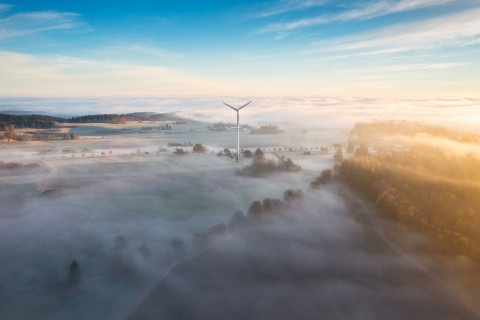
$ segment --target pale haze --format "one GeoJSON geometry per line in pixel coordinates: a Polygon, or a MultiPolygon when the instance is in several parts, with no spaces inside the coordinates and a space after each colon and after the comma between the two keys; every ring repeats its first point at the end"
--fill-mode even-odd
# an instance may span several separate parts
{"type": "Polygon", "coordinates": [[[13,320],[155,320],[295,319],[376,320],[480,319],[480,27],[480,0],[278,0],[256,1],[0,0],[0,319],[13,320]]]}

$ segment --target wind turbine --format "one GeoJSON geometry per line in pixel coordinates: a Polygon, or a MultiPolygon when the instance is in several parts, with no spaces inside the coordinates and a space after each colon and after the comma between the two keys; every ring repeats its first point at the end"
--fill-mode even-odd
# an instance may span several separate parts
{"type": "Polygon", "coordinates": [[[236,111],[237,115],[237,153],[236,160],[239,161],[239,111],[246,106],[252,102],[252,100],[244,105],[238,108],[235,108],[230,105],[226,103],[223,103],[227,106],[236,111]]]}

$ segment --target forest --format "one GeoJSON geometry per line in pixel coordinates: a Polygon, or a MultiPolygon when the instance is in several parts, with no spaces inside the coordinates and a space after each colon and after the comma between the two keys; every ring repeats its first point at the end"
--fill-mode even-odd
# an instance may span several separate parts
{"type": "Polygon", "coordinates": [[[5,129],[12,126],[15,128],[25,128],[46,129],[56,127],[60,123],[123,123],[129,121],[181,121],[184,119],[173,113],[135,112],[137,113],[121,114],[101,114],[80,116],[68,118],[55,117],[44,115],[13,115],[0,113],[0,131],[5,131],[5,129]]]}
{"type": "Polygon", "coordinates": [[[14,115],[4,114],[0,113],[0,131],[4,131],[7,127],[12,125],[16,128],[28,128],[45,129],[54,127],[58,125],[58,122],[62,122],[66,119],[61,118],[48,116],[44,115],[14,115]]]}
{"type": "MultiPolygon", "coordinates": [[[[419,144],[404,150],[392,152],[380,152],[373,154],[356,152],[353,157],[343,160],[339,169],[339,178],[355,189],[366,195],[385,216],[407,224],[434,236],[445,250],[451,253],[468,255],[476,260],[480,260],[480,234],[478,230],[480,226],[480,160],[472,153],[457,153],[448,148],[425,144],[419,144]]],[[[461,141],[467,140],[470,145],[476,139],[474,134],[458,134],[445,130],[437,130],[439,137],[461,141]]],[[[358,138],[360,132],[374,132],[381,124],[375,123],[371,129],[368,125],[356,126],[352,133],[358,138]]],[[[412,135],[422,131],[411,130],[412,135]]],[[[355,142],[368,142],[361,138],[355,142]]],[[[419,125],[416,129],[423,129],[419,125]]]]}
{"type": "Polygon", "coordinates": [[[151,121],[184,120],[178,116],[173,113],[165,113],[143,112],[135,112],[137,113],[121,114],[102,114],[88,115],[69,118],[66,122],[77,123],[124,123],[128,121],[151,121]]]}

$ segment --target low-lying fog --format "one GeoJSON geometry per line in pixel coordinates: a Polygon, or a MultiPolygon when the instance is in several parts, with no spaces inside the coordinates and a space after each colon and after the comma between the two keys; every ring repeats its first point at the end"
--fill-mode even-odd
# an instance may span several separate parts
{"type": "Polygon", "coordinates": [[[235,105],[242,105],[248,101],[254,102],[241,111],[241,121],[245,124],[256,125],[268,123],[280,123],[285,126],[310,127],[343,128],[351,129],[355,122],[361,121],[401,119],[414,121],[423,120],[430,123],[450,127],[461,126],[462,130],[478,130],[478,108],[480,97],[421,97],[413,96],[390,98],[350,97],[336,96],[320,96],[318,97],[247,97],[243,98],[233,97],[127,97],[93,98],[16,98],[0,97],[0,112],[11,110],[42,112],[53,115],[67,116],[106,113],[126,113],[139,111],[158,112],[168,112],[181,111],[180,116],[201,121],[216,122],[235,122],[235,114],[222,103],[226,102],[235,105]]]}
{"type": "MultiPolygon", "coordinates": [[[[474,319],[478,314],[469,285],[478,283],[473,266],[465,259],[450,260],[438,254],[427,240],[410,232],[391,231],[364,202],[337,184],[331,184],[315,191],[308,190],[308,186],[322,170],[333,165],[333,149],[326,153],[281,152],[303,168],[300,172],[278,173],[261,178],[236,175],[236,171],[252,161],[244,158],[237,164],[232,158],[215,155],[225,147],[233,147],[235,140],[226,145],[224,133],[205,131],[199,136],[194,133],[158,138],[154,134],[140,137],[112,137],[66,141],[16,143],[2,146],[0,153],[5,161],[25,163],[38,162],[40,167],[21,166],[13,171],[2,171],[0,177],[0,318],[5,319],[274,319],[474,319]],[[228,224],[236,210],[247,212],[252,201],[281,197],[286,189],[303,190],[305,198],[287,205],[277,217],[239,229],[221,229],[207,245],[199,243],[214,225],[228,224]],[[156,153],[158,147],[167,145],[168,140],[179,142],[202,142],[212,151],[205,154],[174,155],[171,151],[156,153]]],[[[346,142],[348,131],[324,130],[299,134],[265,137],[257,141],[245,135],[245,146],[268,148],[301,145],[312,148],[346,142]]],[[[267,157],[275,158],[273,152],[267,152],[267,157]]]]}
{"type": "MultiPolygon", "coordinates": [[[[389,234],[398,240],[406,241],[417,250],[406,254],[390,242],[384,233],[386,226],[375,220],[368,208],[351,194],[337,190],[340,186],[332,185],[321,190],[311,192],[302,203],[290,206],[286,217],[255,228],[219,237],[210,251],[187,262],[174,269],[136,310],[129,319],[252,319],[475,319],[478,314],[474,301],[462,300],[462,289],[449,287],[423,266],[428,263],[441,263],[456,267],[461,272],[473,272],[466,261],[441,261],[441,257],[425,256],[429,244],[415,234],[389,234]]],[[[459,281],[456,274],[448,274],[449,281],[459,281]]]]}

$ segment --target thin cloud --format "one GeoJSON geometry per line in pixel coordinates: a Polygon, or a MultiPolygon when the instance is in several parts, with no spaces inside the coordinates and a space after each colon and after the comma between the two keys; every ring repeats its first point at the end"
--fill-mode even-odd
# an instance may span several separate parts
{"type": "Polygon", "coordinates": [[[408,11],[430,7],[445,5],[451,3],[458,2],[458,0],[411,0],[391,1],[384,0],[378,1],[369,2],[366,6],[348,10],[336,15],[324,15],[311,18],[306,18],[284,23],[275,23],[267,25],[265,28],[259,30],[258,33],[278,32],[294,30],[296,29],[334,22],[339,22],[355,20],[365,20],[387,15],[400,12],[408,11]]]}
{"type": "Polygon", "coordinates": [[[152,42],[138,42],[114,41],[103,46],[86,51],[90,54],[96,57],[108,57],[108,59],[123,57],[131,55],[139,56],[143,56],[157,58],[163,58],[175,60],[183,58],[183,56],[181,53],[172,51],[162,48],[160,44],[152,42]]]}
{"type": "Polygon", "coordinates": [[[369,73],[369,74],[377,72],[398,72],[416,70],[441,70],[464,66],[467,64],[463,63],[455,63],[441,63],[419,64],[402,64],[392,65],[373,67],[341,69],[334,71],[337,73],[369,73]]]}
{"type": "Polygon", "coordinates": [[[12,5],[3,3],[0,3],[0,13],[4,12],[2,11],[6,11],[10,10],[11,7],[14,7],[12,5]]]}
{"type": "Polygon", "coordinates": [[[81,96],[86,95],[131,95],[168,94],[181,95],[186,93],[203,95],[207,92],[212,93],[229,87],[217,82],[176,69],[158,66],[130,65],[118,63],[108,63],[71,57],[60,56],[51,58],[38,57],[31,55],[0,51],[0,95],[14,95],[21,96],[25,94],[25,88],[30,88],[29,94],[41,96],[50,95],[54,96],[65,95],[81,96]]]}
{"type": "Polygon", "coordinates": [[[133,43],[130,47],[126,47],[129,49],[133,51],[159,57],[181,58],[182,55],[178,53],[171,52],[167,50],[161,48],[146,44],[142,43],[133,43]]]}
{"type": "MultiPolygon", "coordinates": [[[[39,11],[37,12],[22,12],[11,15],[4,18],[0,18],[0,39],[23,36],[51,30],[63,30],[83,28],[87,30],[90,30],[86,24],[82,20],[80,15],[76,13],[51,11],[39,11]]],[[[0,4],[0,12],[3,9],[2,4],[0,4]]],[[[6,8],[8,9],[8,4],[6,8]]]]}
{"type": "Polygon", "coordinates": [[[466,46],[480,42],[480,8],[475,9],[431,19],[424,21],[398,24],[378,31],[361,34],[354,36],[341,38],[333,41],[323,41],[315,43],[317,47],[316,52],[343,52],[347,51],[356,52],[361,52],[364,54],[378,54],[396,52],[404,52],[417,50],[435,49],[441,47],[466,46]]]}
{"type": "Polygon", "coordinates": [[[329,1],[325,0],[282,0],[270,5],[270,7],[259,13],[254,15],[254,17],[259,18],[263,18],[281,14],[287,12],[304,10],[310,8],[324,5],[329,1]]]}

